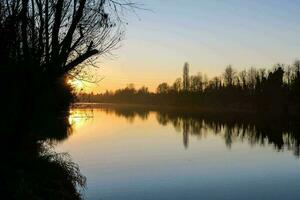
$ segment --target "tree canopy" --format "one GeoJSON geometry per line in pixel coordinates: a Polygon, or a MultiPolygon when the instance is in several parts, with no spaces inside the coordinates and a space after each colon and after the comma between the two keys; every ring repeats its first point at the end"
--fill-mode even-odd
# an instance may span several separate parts
{"type": "Polygon", "coordinates": [[[102,55],[109,52],[116,47],[123,36],[122,11],[133,8],[134,4],[126,0],[26,0],[0,0],[0,36],[2,41],[0,45],[1,56],[0,63],[6,70],[18,70],[22,68],[26,70],[48,74],[54,77],[61,76],[75,69],[82,64],[86,64],[91,61],[90,58],[96,55],[102,55]]]}

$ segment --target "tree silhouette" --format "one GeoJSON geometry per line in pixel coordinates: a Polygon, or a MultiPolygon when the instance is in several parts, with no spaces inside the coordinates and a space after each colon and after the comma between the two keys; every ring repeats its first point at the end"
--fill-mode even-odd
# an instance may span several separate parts
{"type": "Polygon", "coordinates": [[[157,89],[157,93],[160,94],[167,94],[169,90],[170,87],[169,86],[167,83],[162,83],[158,85],[157,89]]]}
{"type": "Polygon", "coordinates": [[[230,65],[226,67],[225,71],[223,77],[224,75],[224,81],[226,85],[230,87],[233,86],[235,78],[236,73],[233,69],[231,65],[230,65]]]}
{"type": "Polygon", "coordinates": [[[2,41],[0,44],[0,61],[2,78],[3,93],[8,99],[2,99],[3,103],[13,106],[20,105],[20,110],[15,112],[28,113],[33,113],[35,108],[43,102],[49,109],[60,108],[65,108],[73,98],[72,87],[67,84],[66,77],[68,75],[72,77],[84,76],[82,70],[88,66],[93,66],[93,62],[97,57],[105,54],[116,48],[123,35],[123,28],[124,24],[122,18],[125,9],[134,9],[136,5],[127,0],[41,0],[0,0],[0,37],[2,41]]]}
{"type": "Polygon", "coordinates": [[[189,64],[187,62],[184,64],[183,73],[183,89],[184,91],[188,91],[189,89],[190,84],[189,77],[189,64]]]}
{"type": "MultiPolygon", "coordinates": [[[[148,104],[161,106],[168,105],[187,107],[192,107],[196,106],[202,110],[234,112],[259,113],[269,114],[271,116],[288,114],[295,115],[300,111],[300,62],[297,60],[293,66],[281,64],[275,65],[273,69],[266,73],[266,68],[256,69],[253,67],[247,70],[237,71],[230,65],[226,67],[222,76],[217,76],[209,80],[202,74],[188,76],[188,64],[184,65],[184,75],[185,81],[180,78],[176,79],[172,86],[169,86],[167,82],[159,84],[155,93],[148,91],[142,92],[132,91],[132,95],[128,98],[123,95],[118,95],[121,91],[125,92],[127,88],[121,89],[113,93],[98,94],[93,96],[93,101],[100,102],[108,102],[148,104]],[[190,87],[187,88],[187,82],[190,87]]],[[[84,94],[79,97],[82,101],[87,94],[84,94]]]]}
{"type": "Polygon", "coordinates": [[[190,77],[190,91],[193,92],[202,92],[203,90],[203,86],[204,86],[203,82],[203,78],[201,74],[200,73],[196,75],[190,77]]]}
{"type": "Polygon", "coordinates": [[[101,0],[97,1],[91,0],[75,0],[71,1],[59,0],[55,1],[51,0],[24,0],[20,1],[16,0],[6,1],[2,1],[0,9],[1,14],[0,25],[1,29],[0,36],[7,39],[1,45],[1,64],[6,67],[13,67],[6,65],[11,64],[20,65],[21,63],[26,64],[27,70],[32,70],[36,72],[51,74],[55,78],[64,75],[72,70],[77,66],[96,54],[100,55],[108,52],[114,48],[122,37],[121,21],[118,15],[118,6],[125,6],[130,4],[107,0],[101,0]]]}

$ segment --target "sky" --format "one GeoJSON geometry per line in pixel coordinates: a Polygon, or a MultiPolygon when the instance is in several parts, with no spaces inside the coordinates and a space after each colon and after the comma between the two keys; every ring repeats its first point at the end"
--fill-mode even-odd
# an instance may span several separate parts
{"type": "Polygon", "coordinates": [[[144,85],[154,92],[159,83],[164,82],[172,83],[178,77],[182,77],[182,69],[185,62],[190,63],[190,74],[204,73],[211,77],[222,74],[225,67],[230,64],[237,70],[252,67],[259,67],[270,68],[277,63],[284,63],[289,64],[300,58],[300,0],[133,0],[149,10],[136,10],[136,14],[130,13],[126,16],[127,22],[125,39],[121,41],[120,48],[112,52],[114,56],[101,58],[97,63],[99,67],[95,72],[97,76],[104,79],[96,84],[83,83],[84,91],[98,93],[125,87],[131,82],[138,88],[144,85]]]}

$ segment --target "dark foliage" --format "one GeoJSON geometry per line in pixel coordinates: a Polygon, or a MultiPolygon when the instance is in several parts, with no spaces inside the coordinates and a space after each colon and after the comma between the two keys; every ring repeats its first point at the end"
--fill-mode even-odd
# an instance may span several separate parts
{"type": "MultiPolygon", "coordinates": [[[[78,167],[70,158],[66,153],[57,153],[53,151],[52,144],[63,140],[69,136],[72,132],[71,126],[68,120],[69,112],[53,112],[53,110],[44,110],[36,114],[36,118],[29,119],[25,117],[16,124],[10,126],[4,123],[0,126],[2,134],[0,148],[2,155],[2,162],[0,168],[2,173],[1,190],[2,197],[6,199],[60,199],[71,200],[82,199],[81,191],[79,189],[85,188],[85,177],[81,175],[78,167]]],[[[1,116],[1,122],[7,122],[6,116],[1,116]]]]}
{"type": "Polygon", "coordinates": [[[68,119],[69,106],[74,100],[73,88],[67,82],[67,77],[82,78],[82,70],[88,66],[93,66],[93,62],[96,57],[108,53],[117,46],[123,35],[121,15],[124,8],[131,8],[135,6],[128,0],[0,0],[0,75],[1,95],[0,102],[2,106],[0,120],[2,162],[0,168],[3,175],[1,183],[2,197],[6,199],[81,199],[81,193],[77,190],[85,185],[85,179],[79,172],[79,168],[64,154],[58,154],[45,147],[45,143],[64,140],[72,131],[68,119]]]}
{"type": "Polygon", "coordinates": [[[2,93],[1,103],[6,105],[11,108],[16,108],[11,118],[16,120],[19,113],[25,113],[30,118],[36,111],[42,109],[38,106],[42,104],[57,110],[62,110],[67,109],[73,98],[72,89],[66,82],[67,76],[81,78],[82,69],[88,66],[93,66],[93,61],[95,58],[109,52],[116,47],[123,35],[121,15],[124,8],[131,8],[135,5],[126,0],[115,1],[107,0],[76,0],[72,1],[62,0],[0,0],[0,66],[2,93]]]}

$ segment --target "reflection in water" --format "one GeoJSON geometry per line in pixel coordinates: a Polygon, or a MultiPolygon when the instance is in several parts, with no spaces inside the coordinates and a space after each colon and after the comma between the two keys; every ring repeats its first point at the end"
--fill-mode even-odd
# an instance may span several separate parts
{"type": "MultiPolygon", "coordinates": [[[[75,130],[87,129],[86,122],[94,119],[94,109],[74,109],[60,115],[50,115],[40,116],[30,122],[26,119],[13,130],[6,126],[1,129],[4,134],[1,139],[1,152],[7,152],[3,156],[5,163],[0,166],[3,174],[4,190],[9,199],[82,199],[81,191],[84,187],[86,180],[81,174],[78,167],[66,153],[56,153],[51,145],[68,141],[75,130]],[[30,124],[29,128],[24,128],[30,124]]],[[[177,151],[173,145],[168,146],[169,152],[163,144],[174,141],[161,140],[160,145],[156,145],[163,136],[161,132],[156,134],[155,140],[138,133],[133,133],[142,131],[139,125],[138,130],[121,128],[120,133],[132,132],[133,136],[128,139],[123,135],[114,135],[110,138],[108,134],[103,134],[101,140],[91,139],[96,143],[87,142],[84,146],[85,139],[89,140],[88,135],[82,134],[80,138],[80,143],[76,143],[75,149],[79,148],[78,144],[87,148],[91,148],[91,151],[85,151],[84,157],[91,160],[99,159],[103,162],[96,162],[101,164],[96,167],[94,172],[89,170],[84,172],[92,173],[89,178],[97,177],[97,173],[101,173],[101,180],[94,181],[101,186],[96,188],[105,191],[125,191],[132,195],[132,188],[143,191],[148,187],[152,187],[156,185],[167,188],[168,184],[160,185],[170,178],[177,184],[186,184],[183,180],[194,181],[200,184],[205,180],[206,175],[199,175],[198,173],[207,173],[211,167],[205,165],[211,162],[205,158],[204,163],[197,159],[198,151],[190,157],[177,151]],[[141,185],[130,185],[131,174],[137,175],[136,180],[140,181],[141,185]],[[117,190],[114,185],[128,186],[129,190],[117,190]],[[145,167],[150,173],[153,166],[157,166],[148,177],[144,175],[145,167]],[[146,180],[151,180],[152,176],[156,177],[155,184],[151,184],[146,180]],[[113,153],[119,149],[123,154],[118,155],[113,153]],[[113,141],[106,142],[103,136],[107,137],[113,141]],[[184,172],[181,176],[177,176],[177,172],[184,172]],[[196,163],[187,163],[186,159],[190,160],[196,163]],[[109,186],[102,189],[107,181],[109,186]],[[198,171],[199,167],[204,167],[203,171],[198,171]],[[133,174],[122,173],[127,170],[133,174]],[[198,180],[192,177],[203,178],[198,180]],[[109,174],[105,177],[105,171],[109,174]],[[97,151],[99,147],[104,148],[97,151]],[[171,174],[174,169],[174,176],[171,174]],[[147,144],[149,138],[151,142],[147,144]],[[172,164],[168,165],[171,160],[172,164]]],[[[149,117],[156,123],[154,118],[162,126],[172,125],[176,131],[182,134],[182,141],[184,148],[188,149],[190,140],[194,142],[193,138],[206,138],[212,135],[220,137],[229,149],[242,142],[247,142],[251,145],[266,145],[271,144],[278,151],[286,149],[293,151],[294,155],[299,156],[300,126],[297,120],[269,119],[264,118],[258,119],[252,117],[238,116],[227,117],[218,115],[203,115],[196,113],[171,110],[159,110],[155,112],[145,108],[115,107],[101,107],[102,111],[109,115],[114,114],[117,118],[124,117],[133,125],[137,118],[145,122],[149,117]]],[[[98,118],[96,130],[94,126],[90,129],[101,133],[103,129],[101,122],[114,124],[110,131],[119,125],[119,121],[113,122],[98,118]]],[[[217,179],[210,185],[224,184],[217,179]]],[[[226,162],[221,160],[222,167],[226,170],[226,162]]],[[[190,188],[193,194],[200,188],[190,188]]],[[[216,177],[211,173],[212,182],[216,177]]],[[[94,166],[88,162],[84,162],[83,164],[94,166]]],[[[173,196],[166,192],[171,200],[173,196]]],[[[160,190],[150,190],[151,193],[160,190]]],[[[100,197],[97,192],[94,197],[100,197]]],[[[168,185],[174,189],[175,185],[168,185]]],[[[143,127],[146,133],[147,127],[143,127]]],[[[229,180],[225,177],[221,180],[229,180]]],[[[229,182],[235,186],[236,183],[229,182]]],[[[232,158],[232,162],[237,161],[232,158]]],[[[112,195],[104,192],[108,196],[112,195]]],[[[151,135],[153,130],[151,126],[151,135]]]]}
{"type": "Polygon", "coordinates": [[[5,152],[2,158],[5,162],[1,166],[2,177],[4,192],[2,195],[7,197],[7,199],[63,199],[70,200],[82,199],[81,190],[85,185],[85,178],[81,174],[79,168],[70,158],[67,153],[57,153],[52,149],[53,144],[58,143],[65,140],[68,136],[72,134],[72,128],[68,118],[69,112],[54,116],[48,113],[44,116],[40,114],[36,119],[27,119],[25,117],[19,125],[14,127],[1,126],[3,133],[1,140],[1,152],[5,152]]]}
{"type": "Polygon", "coordinates": [[[189,139],[189,127],[190,127],[188,123],[186,122],[188,121],[183,121],[183,126],[182,124],[183,128],[183,143],[186,149],[188,147],[189,139]]]}
{"type": "MultiPolygon", "coordinates": [[[[241,142],[246,141],[251,145],[261,145],[272,144],[277,151],[285,149],[293,151],[295,156],[299,157],[300,153],[300,124],[298,119],[288,120],[290,119],[276,118],[271,119],[263,117],[259,118],[256,116],[233,116],[229,117],[227,116],[207,114],[205,115],[198,113],[170,110],[166,111],[156,110],[156,116],[158,123],[165,127],[168,124],[172,124],[176,131],[183,133],[183,144],[185,148],[188,148],[190,135],[200,138],[205,137],[209,131],[223,138],[226,145],[229,149],[236,142],[241,142]]],[[[115,115],[125,117],[129,122],[133,123],[135,118],[137,117],[143,120],[147,119],[151,111],[140,107],[136,109],[125,107],[102,107],[101,109],[108,113],[114,113],[115,115]]]]}
{"type": "Polygon", "coordinates": [[[190,111],[165,109],[161,110],[153,110],[146,108],[125,107],[120,105],[98,106],[93,109],[73,109],[69,118],[73,128],[73,135],[55,147],[58,152],[68,151],[72,157],[80,166],[82,171],[87,178],[87,189],[84,195],[90,200],[104,199],[117,200],[122,199],[126,200],[137,199],[145,200],[156,199],[172,200],[193,199],[285,199],[294,200],[299,199],[300,175],[299,169],[300,163],[293,154],[299,157],[299,123],[295,120],[270,119],[261,117],[260,119],[249,116],[227,116],[208,114],[204,115],[190,111]]]}
{"type": "Polygon", "coordinates": [[[77,128],[81,127],[84,123],[90,119],[93,119],[93,109],[77,110],[76,111],[75,109],[70,111],[70,114],[68,118],[68,121],[72,128],[77,128]]]}
{"type": "Polygon", "coordinates": [[[131,107],[127,107],[123,106],[115,108],[116,107],[107,107],[103,106],[105,107],[101,107],[102,110],[109,114],[113,113],[117,115],[119,117],[124,117],[131,123],[133,123],[135,118],[137,117],[143,120],[147,120],[147,119],[149,115],[149,110],[146,109],[141,107],[142,108],[138,108],[132,109],[131,107]]]}

